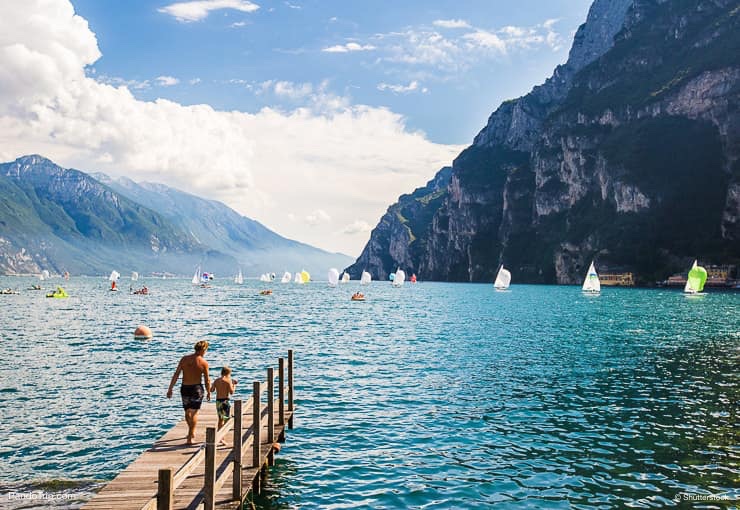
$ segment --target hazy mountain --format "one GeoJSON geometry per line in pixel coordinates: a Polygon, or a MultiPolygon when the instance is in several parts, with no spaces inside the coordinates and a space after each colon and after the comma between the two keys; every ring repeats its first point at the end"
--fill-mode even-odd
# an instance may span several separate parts
{"type": "Polygon", "coordinates": [[[258,223],[241,216],[220,203],[201,199],[161,185],[138,185],[128,180],[114,181],[99,175],[106,184],[80,171],[62,168],[45,158],[36,155],[22,157],[11,163],[0,164],[0,273],[37,273],[44,269],[54,272],[69,271],[76,274],[104,274],[113,269],[143,273],[165,271],[177,274],[189,274],[199,263],[205,269],[224,275],[235,274],[240,264],[247,275],[249,270],[274,271],[308,269],[322,274],[331,265],[345,265],[350,257],[329,253],[279,236],[258,223]]]}
{"type": "Polygon", "coordinates": [[[632,270],[640,282],[651,282],[686,268],[694,257],[709,263],[740,263],[740,10],[735,0],[596,0],[575,36],[567,63],[556,68],[551,78],[525,96],[501,104],[468,148],[455,159],[449,179],[445,168],[430,185],[400,198],[384,215],[356,263],[348,269],[354,277],[366,268],[382,279],[398,266],[425,279],[461,281],[492,281],[499,263],[506,263],[516,281],[578,283],[593,258],[600,267],[632,270]]]}
{"type": "Polygon", "coordinates": [[[199,242],[217,251],[231,255],[237,260],[243,271],[253,275],[268,271],[282,272],[287,271],[295,272],[304,268],[322,279],[329,267],[342,267],[351,262],[351,257],[337,253],[330,253],[305,244],[282,237],[256,221],[241,215],[221,202],[201,198],[161,184],[143,182],[138,183],[126,178],[113,179],[98,172],[95,177],[119,193],[154,210],[191,235],[199,242]]]}

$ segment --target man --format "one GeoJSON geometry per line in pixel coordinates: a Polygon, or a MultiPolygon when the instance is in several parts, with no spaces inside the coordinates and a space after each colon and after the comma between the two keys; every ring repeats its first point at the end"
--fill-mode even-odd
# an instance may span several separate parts
{"type": "Polygon", "coordinates": [[[182,357],[172,378],[167,393],[167,399],[172,397],[173,388],[177,381],[181,372],[183,376],[181,388],[181,394],[185,417],[189,430],[186,445],[194,445],[195,431],[197,420],[197,415],[202,403],[204,392],[207,392],[207,401],[211,400],[211,385],[208,372],[208,363],[203,357],[209,345],[207,341],[201,340],[194,345],[194,354],[187,355],[182,357]],[[205,380],[205,388],[200,380],[202,375],[205,380]]]}

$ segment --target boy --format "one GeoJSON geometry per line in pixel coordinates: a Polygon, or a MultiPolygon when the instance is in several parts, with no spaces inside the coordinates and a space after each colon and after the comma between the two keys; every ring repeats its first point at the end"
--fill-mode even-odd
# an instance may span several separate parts
{"type": "MultiPolygon", "coordinates": [[[[211,391],[216,391],[216,406],[218,417],[218,429],[219,431],[230,418],[231,407],[229,398],[234,392],[237,381],[231,379],[231,370],[229,366],[224,366],[221,371],[221,376],[212,383],[211,391]]],[[[221,444],[224,444],[222,439],[221,444]]]]}

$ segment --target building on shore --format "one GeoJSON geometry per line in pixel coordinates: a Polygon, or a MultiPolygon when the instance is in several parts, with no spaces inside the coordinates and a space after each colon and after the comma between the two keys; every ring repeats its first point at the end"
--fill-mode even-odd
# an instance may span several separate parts
{"type": "Polygon", "coordinates": [[[634,282],[633,273],[629,272],[614,272],[612,273],[604,273],[599,275],[599,280],[602,286],[634,286],[634,282]]]}

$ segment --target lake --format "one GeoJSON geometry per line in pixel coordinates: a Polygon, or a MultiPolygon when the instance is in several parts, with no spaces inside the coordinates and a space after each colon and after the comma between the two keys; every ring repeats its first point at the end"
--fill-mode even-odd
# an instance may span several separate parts
{"type": "Polygon", "coordinates": [[[248,398],[252,380],[264,380],[265,368],[294,349],[297,415],[263,495],[255,500],[260,508],[604,508],[691,505],[701,496],[704,508],[725,508],[740,497],[740,446],[737,417],[740,392],[740,293],[711,292],[702,298],[687,298],[675,290],[604,288],[600,297],[583,296],[579,287],[514,285],[509,292],[495,292],[491,285],[420,282],[393,289],[386,281],[365,286],[366,302],[349,301],[359,284],[355,281],[332,289],[324,281],[301,285],[247,281],[242,286],[217,278],[210,289],[195,288],[186,279],[139,279],[151,289],[150,296],[129,295],[127,278],[118,282],[122,292],[110,292],[103,277],[43,281],[44,291],[25,290],[37,279],[1,276],[0,288],[18,288],[20,295],[0,295],[3,345],[0,362],[0,505],[14,506],[4,493],[37,488],[71,497],[56,506],[78,507],[101,482],[111,479],[182,416],[179,398],[165,399],[167,387],[179,357],[190,352],[196,340],[205,339],[212,344],[206,356],[215,378],[222,364],[230,364],[238,381],[237,397],[248,398]],[[45,299],[45,292],[61,282],[70,294],[69,299],[45,299]],[[156,335],[149,341],[133,340],[136,325],[147,324],[156,335]],[[260,289],[270,286],[272,296],[259,296],[260,289]]]}

